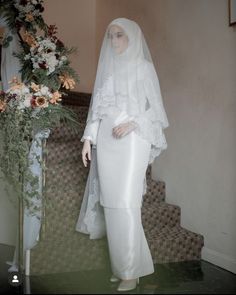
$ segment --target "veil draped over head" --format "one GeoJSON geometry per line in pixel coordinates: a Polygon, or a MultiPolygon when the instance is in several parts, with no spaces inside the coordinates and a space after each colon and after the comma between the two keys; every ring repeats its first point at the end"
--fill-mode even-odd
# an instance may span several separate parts
{"type": "Polygon", "coordinates": [[[162,150],[167,148],[165,136],[162,130],[170,125],[169,124],[164,107],[158,78],[149,50],[142,32],[137,23],[125,18],[119,18],[112,21],[107,27],[101,49],[98,64],[94,88],[91,99],[87,119],[87,123],[92,122],[107,115],[115,110],[125,111],[129,115],[130,119],[138,123],[139,128],[135,130],[140,136],[149,141],[152,145],[149,163],[153,162],[154,158],[158,156],[162,150]],[[123,29],[128,38],[128,47],[120,54],[116,53],[112,47],[111,41],[109,37],[109,30],[112,25],[116,25],[123,29]]]}
{"type": "Polygon", "coordinates": [[[139,25],[135,22],[125,18],[117,18],[110,23],[106,30],[101,49],[94,88],[91,99],[87,119],[87,124],[102,118],[115,110],[125,111],[131,120],[135,121],[139,127],[134,131],[152,144],[149,162],[149,165],[160,154],[162,150],[166,149],[167,145],[163,129],[169,126],[169,124],[163,104],[159,81],[147,44],[139,25]],[[128,38],[128,47],[120,54],[116,53],[112,47],[109,35],[109,31],[112,25],[116,25],[123,29],[128,38]]]}
{"type": "MultiPolygon", "coordinates": [[[[90,169],[79,217],[76,226],[76,230],[86,234],[90,234],[90,239],[95,239],[103,237],[106,233],[104,215],[99,200],[100,191],[97,168],[96,141],[96,134],[99,124],[100,119],[114,111],[125,111],[129,120],[135,121],[138,127],[133,131],[151,143],[151,148],[149,165],[167,146],[163,129],[169,126],[168,120],[163,105],[159,82],[151,56],[143,35],[139,26],[133,21],[123,18],[119,18],[112,21],[107,28],[101,49],[94,88],[90,103],[85,130],[81,142],[87,137],[92,141],[93,145],[90,169]],[[128,47],[121,54],[117,54],[113,49],[109,36],[109,32],[111,25],[116,25],[123,29],[128,38],[128,47]]],[[[145,195],[147,186],[145,176],[143,188],[143,195],[145,195]]]]}

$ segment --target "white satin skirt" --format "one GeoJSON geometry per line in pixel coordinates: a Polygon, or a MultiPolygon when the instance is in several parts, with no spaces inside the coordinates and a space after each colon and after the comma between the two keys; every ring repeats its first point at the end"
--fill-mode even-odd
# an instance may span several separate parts
{"type": "Polygon", "coordinates": [[[100,203],[104,209],[104,213],[106,229],[112,272],[121,279],[132,279],[147,275],[154,272],[154,267],[150,251],[142,225],[141,214],[142,199],[144,188],[144,181],[150,153],[151,144],[133,131],[121,138],[115,138],[112,134],[112,128],[131,119],[125,112],[120,112],[115,114],[107,116],[101,120],[97,136],[97,167],[100,189],[100,203]]]}
{"type": "Polygon", "coordinates": [[[111,265],[112,273],[119,278],[124,280],[129,279],[133,279],[151,274],[154,272],[154,267],[152,258],[142,225],[141,216],[141,208],[108,208],[104,207],[104,213],[106,226],[108,245],[111,265]]]}
{"type": "Polygon", "coordinates": [[[123,111],[106,117],[101,120],[97,136],[97,160],[98,174],[100,186],[100,205],[111,208],[140,208],[142,205],[142,200],[144,188],[144,181],[146,174],[146,170],[148,166],[149,157],[151,149],[151,143],[141,137],[134,131],[120,138],[115,138],[112,134],[112,128],[122,123],[130,120],[131,118],[123,111]]]}

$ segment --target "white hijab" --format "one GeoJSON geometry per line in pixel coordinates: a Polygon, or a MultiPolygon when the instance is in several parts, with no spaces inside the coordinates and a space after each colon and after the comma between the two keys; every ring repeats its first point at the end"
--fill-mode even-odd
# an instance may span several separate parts
{"type": "Polygon", "coordinates": [[[152,60],[151,56],[142,32],[138,24],[135,22],[125,18],[119,18],[112,21],[108,26],[106,30],[100,53],[96,77],[88,114],[87,121],[93,121],[104,116],[104,115],[114,108],[126,111],[128,115],[137,117],[142,114],[142,106],[145,100],[146,95],[151,109],[149,113],[151,121],[157,121],[161,124],[162,128],[167,128],[169,124],[163,104],[158,78],[152,60]],[[117,25],[122,28],[128,37],[128,47],[122,54],[116,54],[111,45],[111,42],[108,37],[108,33],[111,25],[117,25]],[[148,83],[152,86],[147,88],[148,83]]]}

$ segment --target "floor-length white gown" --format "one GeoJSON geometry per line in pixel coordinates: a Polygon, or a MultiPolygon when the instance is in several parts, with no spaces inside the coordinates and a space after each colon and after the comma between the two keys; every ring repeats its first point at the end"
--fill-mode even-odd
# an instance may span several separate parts
{"type": "Polygon", "coordinates": [[[90,103],[86,127],[81,142],[88,138],[96,149],[96,153],[91,162],[92,166],[96,165],[97,169],[90,169],[90,179],[96,179],[91,182],[91,194],[85,194],[83,210],[86,214],[80,214],[81,218],[77,223],[77,227],[81,232],[90,233],[94,237],[102,236],[103,232],[102,222],[99,230],[93,234],[88,228],[98,228],[91,225],[96,219],[101,220],[102,215],[100,210],[93,210],[89,204],[86,208],[86,198],[94,200],[90,204],[99,203],[103,210],[104,214],[103,218],[109,246],[112,270],[115,275],[122,279],[133,279],[153,273],[154,267],[151,255],[143,229],[141,217],[142,198],[146,190],[146,171],[148,167],[167,145],[163,131],[169,125],[163,104],[159,81],[146,41],[138,24],[125,18],[119,18],[112,21],[107,28],[101,48],[94,88],[90,103]],[[138,127],[124,136],[117,138],[113,136],[113,127],[129,121],[137,123],[138,127]],[[122,28],[128,40],[120,35],[122,42],[113,43],[114,34],[110,30],[112,24],[122,28]],[[125,43],[128,47],[120,52],[117,48],[122,49],[125,43]],[[99,187],[99,193],[93,193],[96,187],[99,187]]]}
{"type": "Polygon", "coordinates": [[[97,163],[100,188],[100,203],[104,208],[105,223],[112,270],[113,274],[122,279],[131,279],[145,276],[154,272],[154,267],[151,255],[142,225],[141,212],[144,178],[146,174],[151,146],[149,142],[142,138],[133,131],[126,135],[120,138],[115,138],[112,134],[112,128],[123,122],[128,118],[126,113],[123,111],[111,114],[101,120],[98,130],[97,137],[97,163]]]}

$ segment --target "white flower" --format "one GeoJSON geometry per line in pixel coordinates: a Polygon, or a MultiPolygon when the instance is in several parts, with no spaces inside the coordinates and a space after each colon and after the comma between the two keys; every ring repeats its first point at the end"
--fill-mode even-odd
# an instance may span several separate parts
{"type": "Polygon", "coordinates": [[[31,58],[31,56],[32,55],[28,54],[26,56],[25,54],[24,60],[27,60],[31,58]]]}
{"type": "Polygon", "coordinates": [[[29,93],[29,89],[27,87],[23,86],[22,88],[10,89],[7,91],[7,93],[14,94],[19,98],[22,98],[23,95],[24,97],[24,95],[29,93]]]}
{"type": "Polygon", "coordinates": [[[33,62],[33,67],[34,69],[33,72],[34,70],[39,68],[39,64],[37,62],[33,62]]]}
{"type": "Polygon", "coordinates": [[[25,86],[23,86],[21,90],[22,95],[29,94],[30,92],[29,88],[25,86]]]}
{"type": "Polygon", "coordinates": [[[67,57],[66,56],[62,56],[60,59],[59,64],[59,66],[62,66],[65,61],[67,61],[67,57]]]}
{"type": "Polygon", "coordinates": [[[26,96],[25,94],[25,100],[24,98],[23,105],[26,107],[30,107],[31,106],[31,102],[32,96],[31,94],[27,94],[26,96]]]}
{"type": "Polygon", "coordinates": [[[65,61],[67,60],[67,57],[65,56],[61,56],[60,60],[64,62],[65,61]]]}
{"type": "Polygon", "coordinates": [[[37,50],[39,53],[45,50],[44,49],[44,48],[41,44],[37,49],[37,50]]]}
{"type": "Polygon", "coordinates": [[[27,13],[35,11],[34,10],[34,6],[30,4],[27,4],[25,7],[24,12],[27,13]]]}
{"type": "Polygon", "coordinates": [[[35,96],[48,96],[50,93],[49,88],[47,86],[43,86],[39,91],[35,93],[35,96]]]}
{"type": "Polygon", "coordinates": [[[58,61],[55,56],[56,55],[49,55],[47,59],[46,58],[47,62],[48,65],[49,69],[49,71],[48,69],[49,74],[54,71],[56,66],[57,66],[58,62],[58,61]]]}
{"type": "Polygon", "coordinates": [[[48,39],[45,39],[41,41],[40,42],[40,46],[44,47],[46,49],[52,49],[50,50],[54,51],[56,50],[56,46],[51,40],[47,38],[48,39]]]}
{"type": "Polygon", "coordinates": [[[49,92],[49,88],[47,86],[43,86],[40,91],[43,96],[46,96],[49,92]]]}

